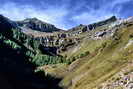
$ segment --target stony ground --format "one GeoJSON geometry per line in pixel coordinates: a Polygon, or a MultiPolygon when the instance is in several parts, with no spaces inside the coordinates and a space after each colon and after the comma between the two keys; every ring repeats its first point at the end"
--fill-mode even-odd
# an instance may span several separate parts
{"type": "Polygon", "coordinates": [[[126,67],[118,73],[112,77],[110,77],[112,78],[106,81],[106,82],[101,84],[98,88],[99,89],[133,89],[133,60],[131,63],[130,61],[127,67],[126,67]]]}

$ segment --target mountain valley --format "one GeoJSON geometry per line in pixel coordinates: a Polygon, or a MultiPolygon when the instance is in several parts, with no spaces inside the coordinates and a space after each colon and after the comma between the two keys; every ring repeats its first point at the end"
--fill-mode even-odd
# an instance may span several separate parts
{"type": "Polygon", "coordinates": [[[60,29],[53,25],[42,21],[36,18],[28,18],[24,20],[20,21],[13,21],[6,17],[0,14],[0,69],[1,67],[0,74],[0,89],[133,89],[133,16],[126,19],[120,19],[115,16],[113,16],[105,20],[90,24],[86,25],[80,24],[80,25],[67,30],[60,29]]]}

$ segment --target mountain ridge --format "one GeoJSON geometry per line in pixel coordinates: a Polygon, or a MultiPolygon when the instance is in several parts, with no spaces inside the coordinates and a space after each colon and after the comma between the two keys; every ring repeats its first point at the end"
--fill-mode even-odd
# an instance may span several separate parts
{"type": "MultiPolygon", "coordinates": [[[[43,25],[44,24],[48,25],[50,28],[50,30],[53,26],[53,29],[54,29],[56,30],[55,31],[60,31],[61,29],[60,28],[56,28],[55,25],[53,25],[49,23],[42,21],[35,17],[33,18],[27,18],[23,20],[15,21],[10,20],[10,21],[15,23],[16,24],[21,27],[22,26],[24,26],[22,25],[29,27],[27,28],[32,28],[32,30],[36,30],[39,31],[40,30],[41,31],[39,27],[39,25],[43,25]],[[39,30],[35,29],[33,29],[34,25],[36,26],[37,23],[38,27],[39,30]],[[33,27],[29,25],[32,25],[33,23],[33,27]],[[39,23],[40,23],[41,24],[39,24],[39,23]]],[[[110,21],[111,22],[112,20],[112,22],[117,20],[116,16],[111,16],[111,17],[105,20],[101,21],[100,21],[96,23],[88,24],[90,25],[94,25],[98,24],[99,26],[102,25],[106,24],[110,21]]],[[[9,20],[9,18],[5,17],[1,14],[1,18],[5,18],[9,20]]],[[[51,32],[49,31],[45,30],[47,31],[43,30],[45,31],[42,30],[42,32],[51,32]]],[[[72,27],[74,28],[68,29],[68,31],[73,29],[77,27],[72,27]]],[[[87,26],[82,24],[81,24],[78,26],[87,26]]],[[[43,29],[45,28],[40,28],[43,29]]],[[[63,28],[62,30],[64,31],[63,28]]],[[[54,31],[54,30],[53,30],[53,33],[54,31]]],[[[40,27],[41,27],[42,26],[40,26],[40,27]]]]}
{"type": "MultiPolygon", "coordinates": [[[[109,19],[87,25],[80,25],[71,30],[65,31],[60,30],[56,31],[51,29],[50,32],[38,31],[42,28],[45,29],[39,24],[47,25],[47,24],[35,18],[28,19],[18,24],[14,21],[12,21],[5,17],[0,15],[0,40],[1,44],[0,45],[0,54],[1,52],[0,58],[1,68],[0,77],[2,77],[4,73],[10,81],[9,84],[17,89],[22,85],[21,89],[53,89],[53,87],[56,89],[103,89],[108,88],[108,80],[112,82],[111,86],[115,87],[114,86],[115,81],[121,82],[125,77],[118,77],[119,79],[113,79],[116,73],[120,73],[121,69],[125,69],[127,65],[131,63],[133,56],[133,17],[125,19],[118,19],[114,16],[109,19]],[[29,25],[35,24],[35,26],[31,27],[29,25]],[[15,75],[12,78],[11,75],[15,75]],[[100,85],[104,83],[106,85],[100,85]],[[32,28],[37,28],[36,30],[32,28]],[[112,78],[112,80],[108,79],[112,78]],[[9,74],[8,76],[7,71],[9,74]]],[[[124,81],[125,84],[122,86],[118,83],[118,87],[127,87],[122,89],[127,89],[131,84],[131,80],[127,81],[129,82],[124,81]]],[[[132,72],[132,69],[127,72],[132,72]]],[[[124,73],[125,74],[132,74],[130,73],[124,73]]],[[[46,28],[49,29],[49,27],[46,28]]],[[[57,29],[59,28],[54,28],[57,29]]]]}

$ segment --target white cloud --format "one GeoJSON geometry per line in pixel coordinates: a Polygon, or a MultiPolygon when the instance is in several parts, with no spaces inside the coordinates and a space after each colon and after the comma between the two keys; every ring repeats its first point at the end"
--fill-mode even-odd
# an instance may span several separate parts
{"type": "Polygon", "coordinates": [[[112,5],[120,4],[124,4],[123,3],[131,1],[132,0],[114,0],[112,3],[112,5]]]}
{"type": "MultiPolygon", "coordinates": [[[[71,17],[71,21],[72,19],[75,23],[80,24],[80,23],[85,24],[93,23],[99,21],[104,20],[114,15],[118,17],[121,16],[119,12],[121,10],[121,6],[118,6],[117,11],[116,12],[112,12],[112,10],[115,6],[116,8],[116,5],[125,3],[130,1],[132,0],[114,0],[111,2],[110,3],[105,0],[104,2],[103,0],[103,5],[100,5],[100,8],[96,10],[89,6],[89,5],[85,7],[88,8],[89,11],[85,11],[81,13],[77,14],[79,15],[73,15],[75,16],[71,17]]],[[[79,5],[80,7],[80,3],[79,1],[79,5]]],[[[86,2],[85,0],[84,2],[86,2]]],[[[95,4],[97,4],[96,2],[95,4]]]]}
{"type": "Polygon", "coordinates": [[[88,24],[96,22],[107,19],[108,18],[112,16],[113,15],[108,14],[110,15],[102,15],[104,16],[100,15],[102,16],[91,14],[93,13],[87,13],[85,12],[77,16],[72,17],[72,21],[73,20],[78,23],[87,24],[88,24]]]}
{"type": "Polygon", "coordinates": [[[107,19],[108,18],[114,15],[114,14],[106,10],[107,9],[102,7],[97,10],[92,9],[94,8],[88,7],[87,7],[90,11],[87,12],[87,11],[81,13],[72,17],[71,19],[76,22],[78,23],[87,24],[93,23],[96,22],[107,19]]]}
{"type": "Polygon", "coordinates": [[[53,7],[50,7],[50,5],[47,9],[43,10],[29,5],[20,6],[14,3],[7,3],[3,5],[0,9],[0,14],[4,14],[3,15],[8,17],[13,20],[22,20],[26,18],[38,17],[37,18],[48,23],[54,24],[56,26],[63,29],[66,29],[64,21],[64,18],[68,13],[67,9],[64,7],[57,8],[53,7]]]}
{"type": "MultiPolygon", "coordinates": [[[[9,2],[0,6],[0,14],[4,14],[3,15],[8,17],[13,20],[22,20],[26,18],[29,18],[36,17],[41,20],[49,23],[53,24],[59,28],[66,29],[71,28],[75,23],[75,25],[80,24],[87,24],[99,21],[108,18],[113,15],[120,16],[119,13],[120,9],[121,11],[121,6],[118,6],[117,10],[116,12],[112,12],[111,9],[115,7],[118,4],[122,4],[132,0],[111,0],[113,1],[108,3],[108,1],[107,0],[103,0],[103,5],[100,5],[100,8],[96,10],[94,8],[90,7],[92,5],[87,5],[85,4],[89,1],[83,0],[82,2],[80,1],[74,6],[72,7],[75,7],[71,9],[66,8],[70,5],[71,5],[70,0],[63,0],[63,3],[60,5],[52,5],[52,6],[47,4],[47,3],[42,2],[42,5],[45,4],[46,9],[40,9],[34,6],[28,5],[19,5],[15,3],[9,2]],[[81,14],[79,11],[84,5],[90,11],[81,11],[81,14]],[[70,23],[71,22],[73,23],[70,23]]],[[[98,2],[94,3],[97,4],[98,2]]]]}

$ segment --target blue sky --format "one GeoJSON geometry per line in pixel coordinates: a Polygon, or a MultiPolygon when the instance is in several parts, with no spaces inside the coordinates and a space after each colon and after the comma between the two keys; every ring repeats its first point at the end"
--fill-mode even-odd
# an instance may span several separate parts
{"type": "Polygon", "coordinates": [[[64,29],[69,29],[77,25],[82,24],[87,24],[95,22],[108,18],[113,15],[118,16],[116,17],[126,18],[130,16],[133,16],[133,0],[0,0],[0,14],[4,14],[3,15],[8,17],[13,20],[22,20],[26,18],[29,18],[36,17],[41,20],[55,25],[56,27],[64,29]]]}

